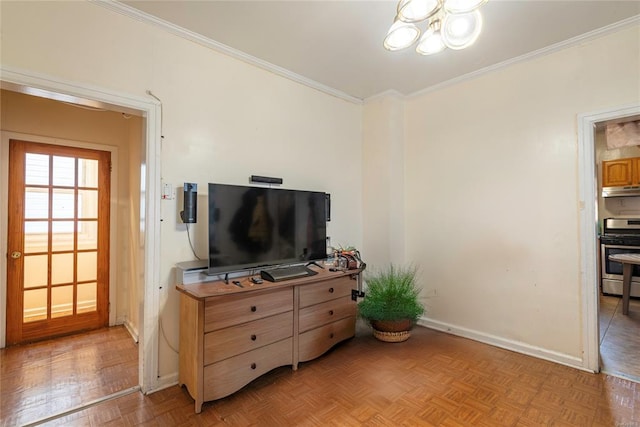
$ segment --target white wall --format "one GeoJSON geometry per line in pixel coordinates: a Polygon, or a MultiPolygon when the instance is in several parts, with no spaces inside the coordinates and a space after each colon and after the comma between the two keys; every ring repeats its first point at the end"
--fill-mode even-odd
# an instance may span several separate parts
{"type": "MultiPolygon", "coordinates": [[[[163,101],[163,143],[161,157],[162,180],[179,188],[183,182],[197,182],[200,208],[198,224],[192,228],[196,249],[205,256],[206,215],[204,210],[207,182],[246,184],[251,174],[283,177],[285,188],[325,191],[332,194],[332,220],[327,227],[332,241],[362,246],[361,106],[338,99],[241,62],[94,4],[86,2],[2,2],[2,61],[4,65],[136,96],[144,96],[149,89],[163,101]]],[[[170,348],[178,345],[178,296],[174,288],[173,264],[193,259],[184,226],[177,222],[178,199],[162,201],[161,252],[161,318],[165,339],[161,338],[159,352],[160,376],[176,375],[178,355],[170,348]]]]}
{"type": "Polygon", "coordinates": [[[547,56],[514,65],[475,79],[411,98],[406,102],[405,178],[407,259],[420,265],[427,301],[429,322],[436,326],[464,332],[499,344],[530,347],[548,355],[576,361],[582,357],[579,220],[577,168],[577,114],[640,102],[640,30],[637,26],[547,56]]]}
{"type": "Polygon", "coordinates": [[[362,254],[370,270],[374,271],[383,268],[389,263],[400,264],[405,263],[405,247],[404,224],[405,213],[404,190],[404,98],[395,93],[390,93],[384,96],[369,100],[364,104],[363,121],[366,125],[363,130],[363,173],[367,178],[363,183],[363,203],[366,208],[363,214],[363,224],[366,231],[363,237],[362,254]]]}

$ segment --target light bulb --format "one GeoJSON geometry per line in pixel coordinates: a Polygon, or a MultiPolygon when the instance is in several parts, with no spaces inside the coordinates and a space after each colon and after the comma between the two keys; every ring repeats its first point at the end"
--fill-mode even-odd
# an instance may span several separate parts
{"type": "Polygon", "coordinates": [[[415,25],[396,20],[390,28],[384,40],[383,44],[386,49],[392,51],[404,49],[412,45],[420,36],[420,30],[415,25]]]}
{"type": "Polygon", "coordinates": [[[430,25],[421,38],[416,48],[416,52],[423,55],[429,55],[437,53],[445,49],[446,47],[442,39],[440,29],[439,21],[434,22],[436,23],[430,25]]]}
{"type": "Polygon", "coordinates": [[[422,21],[434,15],[440,9],[440,2],[437,0],[401,0],[398,5],[397,14],[398,18],[403,21],[412,23],[422,21]]]}
{"type": "Polygon", "coordinates": [[[482,16],[478,10],[472,12],[456,14],[447,14],[443,20],[442,27],[442,35],[445,45],[450,48],[456,50],[463,49],[473,44],[478,38],[482,28],[482,16]]]}

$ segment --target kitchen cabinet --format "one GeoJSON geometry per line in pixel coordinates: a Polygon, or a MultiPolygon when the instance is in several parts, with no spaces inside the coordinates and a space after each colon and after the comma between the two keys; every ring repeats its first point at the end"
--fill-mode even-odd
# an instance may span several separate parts
{"type": "Polygon", "coordinates": [[[323,270],[312,276],[279,282],[266,282],[258,285],[245,278],[236,286],[220,281],[175,286],[180,292],[180,321],[179,384],[184,385],[195,401],[195,411],[200,413],[203,402],[222,398],[237,391],[255,379],[276,367],[290,365],[295,370],[299,363],[317,358],[339,342],[355,336],[357,306],[351,295],[357,284],[358,270],[331,272],[323,270]]]}
{"type": "Polygon", "coordinates": [[[619,159],[602,162],[602,187],[610,187],[629,186],[640,185],[640,158],[626,158],[624,159],[619,159]]]}

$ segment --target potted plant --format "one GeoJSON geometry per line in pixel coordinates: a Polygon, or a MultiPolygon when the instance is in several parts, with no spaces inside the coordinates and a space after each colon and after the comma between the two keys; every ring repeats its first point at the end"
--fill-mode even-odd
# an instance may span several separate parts
{"type": "Polygon", "coordinates": [[[359,316],[366,320],[372,326],[374,336],[380,340],[390,342],[400,342],[409,339],[411,329],[417,320],[424,312],[424,306],[419,299],[420,288],[416,285],[416,267],[399,267],[392,264],[383,269],[366,277],[367,289],[364,299],[358,303],[359,316]]]}

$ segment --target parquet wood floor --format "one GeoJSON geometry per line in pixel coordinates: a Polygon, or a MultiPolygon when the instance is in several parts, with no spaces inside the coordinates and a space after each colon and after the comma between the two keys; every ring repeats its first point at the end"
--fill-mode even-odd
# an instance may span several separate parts
{"type": "Polygon", "coordinates": [[[603,372],[632,379],[640,383],[640,299],[631,299],[629,315],[622,315],[622,298],[611,296],[600,296],[600,343],[601,367],[603,372]]]}
{"type": "Polygon", "coordinates": [[[50,422],[48,426],[388,426],[617,426],[640,427],[640,384],[611,376],[593,374],[424,328],[415,327],[412,337],[404,343],[383,343],[376,340],[360,325],[356,337],[339,345],[320,358],[300,365],[297,372],[285,367],[276,369],[253,382],[232,396],[204,404],[202,414],[195,414],[193,401],[184,389],[174,386],[146,396],[136,393],[115,399],[50,422]]]}
{"type": "Polygon", "coordinates": [[[138,347],[124,327],[119,326],[51,340],[0,349],[0,425],[5,426],[22,425],[85,404],[94,400],[138,385],[138,347]]]}

